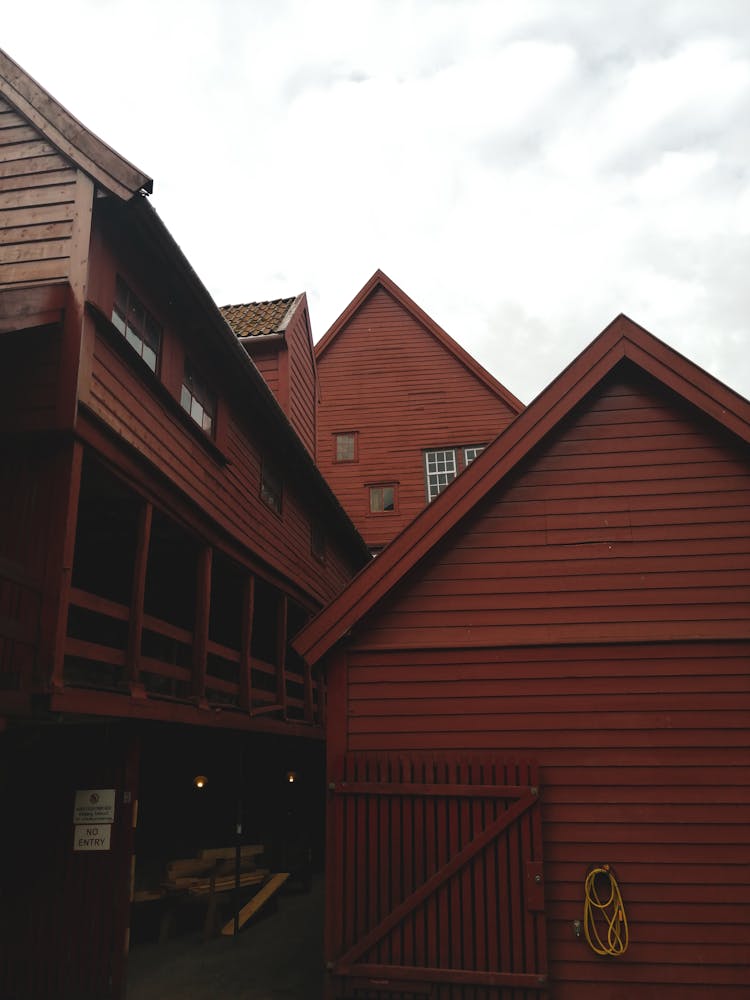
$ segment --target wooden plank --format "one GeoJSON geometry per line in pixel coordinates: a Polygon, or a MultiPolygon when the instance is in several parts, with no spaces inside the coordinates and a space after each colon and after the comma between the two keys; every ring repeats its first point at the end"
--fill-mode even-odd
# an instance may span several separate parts
{"type": "Polygon", "coordinates": [[[0,251],[1,264],[6,264],[22,262],[67,258],[70,250],[70,239],[65,240],[28,242],[17,244],[5,244],[0,251]]]}
{"type": "MultiPolygon", "coordinates": [[[[238,928],[242,927],[275,895],[290,876],[290,872],[273,874],[270,879],[250,901],[239,911],[238,920],[238,928]]],[[[234,918],[222,927],[221,935],[234,936],[235,922],[234,918]]]]}
{"type": "Polygon", "coordinates": [[[68,170],[74,172],[69,163],[62,157],[55,153],[47,155],[4,161],[0,162],[0,178],[23,176],[32,176],[36,174],[58,172],[68,170]]]}
{"type": "Polygon", "coordinates": [[[121,621],[127,621],[129,616],[129,610],[126,606],[75,587],[70,587],[70,604],[77,607],[121,621]]]}
{"type": "Polygon", "coordinates": [[[421,784],[417,783],[376,782],[355,780],[335,782],[333,790],[338,794],[349,795],[400,797],[416,797],[435,796],[465,798],[485,797],[490,798],[520,798],[528,795],[530,790],[528,786],[512,785],[473,785],[469,783],[454,783],[450,782],[421,784]]]}
{"type": "Polygon", "coordinates": [[[21,210],[37,206],[56,205],[63,203],[72,203],[75,199],[76,194],[75,175],[69,181],[37,188],[25,187],[21,190],[0,192],[0,211],[10,211],[21,210]]]}
{"type": "Polygon", "coordinates": [[[31,262],[7,263],[0,262],[0,285],[20,284],[26,282],[40,282],[66,278],[68,274],[68,257],[64,258],[31,262]]]}
{"type": "Polygon", "coordinates": [[[253,707],[252,690],[252,639],[254,614],[255,575],[246,573],[243,582],[241,640],[239,675],[239,707],[250,713],[253,707]]]}
{"type": "MultiPolygon", "coordinates": [[[[203,849],[200,853],[200,858],[217,860],[226,858],[233,859],[237,848],[233,846],[232,847],[214,848],[203,849]]],[[[241,858],[246,859],[258,857],[264,853],[266,847],[262,844],[251,844],[249,845],[241,845],[239,849],[241,858]]]]}
{"type": "Polygon", "coordinates": [[[137,534],[131,593],[131,602],[129,620],[127,658],[126,658],[128,679],[132,693],[142,691],[140,676],[140,662],[144,615],[144,601],[153,512],[153,505],[146,501],[141,504],[138,514],[137,534]]]}
{"type": "Polygon", "coordinates": [[[72,219],[58,222],[38,223],[32,225],[22,226],[0,227],[0,246],[10,244],[31,242],[56,241],[60,242],[69,238],[72,233],[72,219]]]}
{"type": "Polygon", "coordinates": [[[281,707],[283,716],[286,717],[287,711],[286,655],[287,651],[288,611],[288,601],[286,593],[282,593],[279,597],[277,613],[276,658],[277,680],[277,702],[281,707]]]}

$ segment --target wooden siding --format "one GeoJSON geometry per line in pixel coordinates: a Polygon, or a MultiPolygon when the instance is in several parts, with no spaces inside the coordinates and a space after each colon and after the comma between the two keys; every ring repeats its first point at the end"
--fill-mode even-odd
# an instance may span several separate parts
{"type": "Polygon", "coordinates": [[[750,474],[746,449],[687,406],[672,399],[646,377],[625,370],[615,374],[577,408],[548,442],[542,444],[510,481],[495,491],[435,552],[391,605],[386,604],[370,625],[366,642],[371,646],[418,647],[690,638],[746,638],[750,629],[750,474]]]}
{"type": "Polygon", "coordinates": [[[310,505],[285,481],[282,517],[277,516],[260,497],[261,450],[251,431],[232,416],[226,417],[226,464],[203,442],[201,431],[187,428],[181,413],[165,403],[149,384],[149,376],[136,370],[100,335],[96,335],[89,402],[92,411],[124,441],[165,473],[180,491],[240,543],[294,583],[321,605],[328,601],[347,583],[353,569],[331,541],[325,568],[312,556],[310,542],[310,505]]]}
{"type": "Polygon", "coordinates": [[[383,288],[377,288],[327,348],[318,361],[321,400],[318,415],[318,463],[338,497],[370,547],[382,547],[425,506],[426,496],[423,451],[428,449],[489,443],[515,416],[509,405],[475,376],[383,288]],[[393,513],[370,514],[368,483],[398,483],[398,510],[393,513]],[[353,463],[335,463],[335,433],[358,431],[359,460],[353,463]]]}
{"type": "Polygon", "coordinates": [[[17,284],[64,280],[68,275],[77,196],[76,169],[33,127],[7,102],[0,98],[0,289],[17,284]]]}
{"type": "Polygon", "coordinates": [[[54,426],[57,400],[57,381],[59,374],[61,330],[55,326],[26,330],[0,335],[0,427],[4,433],[48,429],[54,426]]]}
{"type": "Polygon", "coordinates": [[[295,313],[285,333],[288,355],[288,412],[290,421],[310,453],[314,458],[316,453],[316,433],[317,385],[316,366],[309,326],[307,308],[298,308],[295,313]]]}
{"type": "Polygon", "coordinates": [[[276,398],[281,403],[279,396],[280,386],[279,363],[279,354],[277,350],[273,350],[266,352],[254,351],[250,355],[253,361],[276,398]]]}
{"type": "Polygon", "coordinates": [[[486,750],[540,761],[551,984],[553,1000],[608,1000],[631,994],[664,1000],[707,995],[738,999],[745,995],[750,915],[746,900],[750,885],[750,850],[748,846],[750,757],[750,643],[725,642],[498,649],[351,652],[348,657],[346,751],[451,751],[468,754],[486,750]],[[612,863],[620,882],[632,933],[628,955],[617,961],[598,960],[573,933],[572,924],[583,915],[583,881],[591,863],[612,863]]]}

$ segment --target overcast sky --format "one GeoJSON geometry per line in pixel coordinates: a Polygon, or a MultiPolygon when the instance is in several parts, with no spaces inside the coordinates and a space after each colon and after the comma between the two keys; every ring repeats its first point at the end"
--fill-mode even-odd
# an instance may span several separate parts
{"type": "Polygon", "coordinates": [[[316,341],[379,266],[514,393],[527,403],[621,311],[746,396],[750,396],[750,0],[272,0],[36,0],[3,7],[0,45],[89,128],[155,179],[152,202],[219,305],[307,293],[316,341]]]}

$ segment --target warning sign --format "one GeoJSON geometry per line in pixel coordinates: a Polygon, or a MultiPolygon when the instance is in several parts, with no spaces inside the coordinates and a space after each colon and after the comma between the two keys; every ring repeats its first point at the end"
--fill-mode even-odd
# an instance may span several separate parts
{"type": "Polygon", "coordinates": [[[111,824],[95,825],[84,824],[75,826],[74,833],[74,851],[108,851],[110,848],[111,824]]]}
{"type": "Polygon", "coordinates": [[[115,789],[88,789],[76,791],[75,796],[74,813],[73,820],[74,824],[98,824],[114,822],[115,800],[115,789]]]}

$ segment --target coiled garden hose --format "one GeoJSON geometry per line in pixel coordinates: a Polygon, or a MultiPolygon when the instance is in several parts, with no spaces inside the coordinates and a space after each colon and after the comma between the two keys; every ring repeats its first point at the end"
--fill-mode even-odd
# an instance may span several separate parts
{"type": "Polygon", "coordinates": [[[627,919],[618,883],[608,864],[590,869],[585,880],[584,931],[586,941],[597,955],[619,957],[626,952],[629,942],[629,935],[627,919]]]}

